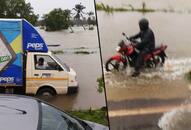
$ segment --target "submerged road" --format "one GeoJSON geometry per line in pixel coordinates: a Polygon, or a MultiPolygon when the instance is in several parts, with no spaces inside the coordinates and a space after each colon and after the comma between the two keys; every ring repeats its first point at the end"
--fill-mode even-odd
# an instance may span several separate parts
{"type": "Polygon", "coordinates": [[[162,130],[158,126],[158,122],[165,112],[168,112],[176,108],[191,108],[190,95],[190,86],[188,82],[182,79],[178,80],[168,81],[170,80],[163,80],[159,78],[152,78],[148,79],[144,77],[140,77],[140,79],[127,79],[130,78],[126,76],[112,75],[106,75],[106,88],[108,104],[111,130],[162,130]]]}
{"type": "Polygon", "coordinates": [[[113,130],[148,130],[146,129],[153,130],[158,130],[160,129],[158,126],[159,119],[163,116],[164,113],[172,110],[176,108],[183,108],[181,109],[187,108],[191,108],[191,104],[189,104],[179,105],[181,104],[181,100],[173,100],[168,103],[166,101],[160,102],[159,101],[154,103],[155,104],[150,104],[150,106],[142,107],[137,107],[118,110],[110,110],[109,113],[111,128],[113,130]],[[161,105],[156,105],[157,103],[161,105]]]}

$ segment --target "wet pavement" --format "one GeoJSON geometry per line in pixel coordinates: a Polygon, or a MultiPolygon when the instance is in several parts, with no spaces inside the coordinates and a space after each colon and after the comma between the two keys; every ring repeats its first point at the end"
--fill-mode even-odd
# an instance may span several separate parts
{"type": "MultiPolygon", "coordinates": [[[[190,112],[191,104],[187,104],[181,105],[179,105],[183,103],[179,100],[174,99],[170,101],[168,100],[164,101],[157,101],[153,104],[155,104],[154,106],[150,101],[148,106],[144,106],[142,107],[138,106],[133,108],[127,108],[124,110],[111,110],[109,111],[110,119],[111,129],[118,130],[151,130],[158,130],[167,126],[177,125],[180,121],[184,122],[186,122],[190,121],[190,112]],[[176,122],[172,120],[174,119],[181,120],[176,122]],[[184,121],[183,120],[182,116],[183,118],[184,116],[184,121]],[[170,112],[170,117],[169,115],[170,112]],[[182,117],[179,116],[181,115],[182,117]]],[[[191,129],[190,125],[187,124],[187,128],[183,125],[186,129],[191,129]]],[[[167,130],[176,130],[174,129],[164,129],[167,130]]]]}
{"type": "Polygon", "coordinates": [[[110,126],[112,130],[160,130],[162,129],[158,128],[157,123],[158,122],[157,119],[163,114],[150,114],[146,115],[142,115],[132,116],[114,117],[110,118],[110,126]],[[111,123],[114,122],[116,123],[111,123]],[[119,125],[116,125],[117,124],[119,125]]]}
{"type": "Polygon", "coordinates": [[[163,113],[173,110],[175,108],[180,107],[184,104],[188,104],[189,108],[190,103],[187,103],[187,101],[190,97],[190,87],[187,81],[183,82],[183,80],[173,80],[175,81],[162,80],[157,77],[155,79],[151,79],[143,80],[144,76],[137,78],[131,78],[130,76],[126,76],[118,73],[119,74],[106,74],[106,88],[108,104],[109,113],[111,128],[113,130],[145,130],[149,129],[154,130],[158,130],[158,123],[160,118],[162,117],[163,113]],[[127,80],[125,83],[115,81],[114,80],[115,84],[108,83],[109,77],[115,80],[119,79],[124,81],[127,80]],[[123,75],[120,77],[119,75],[123,75]]]}

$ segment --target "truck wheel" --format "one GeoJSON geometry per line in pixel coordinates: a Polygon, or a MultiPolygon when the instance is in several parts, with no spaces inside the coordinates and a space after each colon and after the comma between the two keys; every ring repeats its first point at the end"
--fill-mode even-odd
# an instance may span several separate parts
{"type": "Polygon", "coordinates": [[[51,97],[56,95],[56,93],[53,89],[49,88],[41,88],[37,93],[36,95],[39,96],[46,96],[51,97]]]}

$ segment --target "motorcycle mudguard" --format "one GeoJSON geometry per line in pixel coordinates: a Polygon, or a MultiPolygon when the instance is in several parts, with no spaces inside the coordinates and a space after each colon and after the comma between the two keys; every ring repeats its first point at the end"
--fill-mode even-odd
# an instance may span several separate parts
{"type": "Polygon", "coordinates": [[[166,53],[163,51],[159,54],[165,57],[167,57],[166,53]]]}
{"type": "Polygon", "coordinates": [[[125,62],[124,58],[123,60],[121,56],[122,55],[117,55],[110,57],[115,60],[125,62]]]}

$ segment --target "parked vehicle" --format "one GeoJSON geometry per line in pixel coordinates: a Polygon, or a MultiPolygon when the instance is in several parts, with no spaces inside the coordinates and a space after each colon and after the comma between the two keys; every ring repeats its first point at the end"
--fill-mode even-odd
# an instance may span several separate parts
{"type": "Polygon", "coordinates": [[[0,95],[0,110],[1,114],[0,119],[1,124],[0,127],[1,130],[108,130],[108,127],[92,122],[79,119],[68,114],[63,111],[60,110],[55,107],[35,98],[25,96],[9,95],[0,95]]]}
{"type": "Polygon", "coordinates": [[[28,22],[24,19],[0,19],[0,91],[3,93],[12,93],[25,94],[46,95],[50,95],[63,94],[77,92],[78,88],[78,83],[76,77],[76,72],[71,68],[64,63],[59,60],[55,55],[49,51],[47,46],[45,42],[41,36],[33,26],[28,22]]]}
{"type": "MultiPolygon", "coordinates": [[[[107,60],[106,63],[105,68],[106,66],[106,71],[119,70],[117,71],[126,69],[127,66],[133,67],[135,66],[135,62],[139,52],[140,51],[136,48],[136,44],[132,41],[129,40],[129,39],[124,32],[123,35],[124,36],[125,36],[127,40],[131,41],[129,42],[131,43],[127,44],[123,41],[120,42],[117,47],[116,50],[118,53],[107,60]]],[[[162,66],[164,64],[166,56],[165,51],[167,47],[167,45],[160,44],[162,45],[160,46],[155,48],[155,50],[149,54],[146,55],[144,59],[144,63],[143,67],[146,68],[154,68],[158,66],[162,66]]]]}

